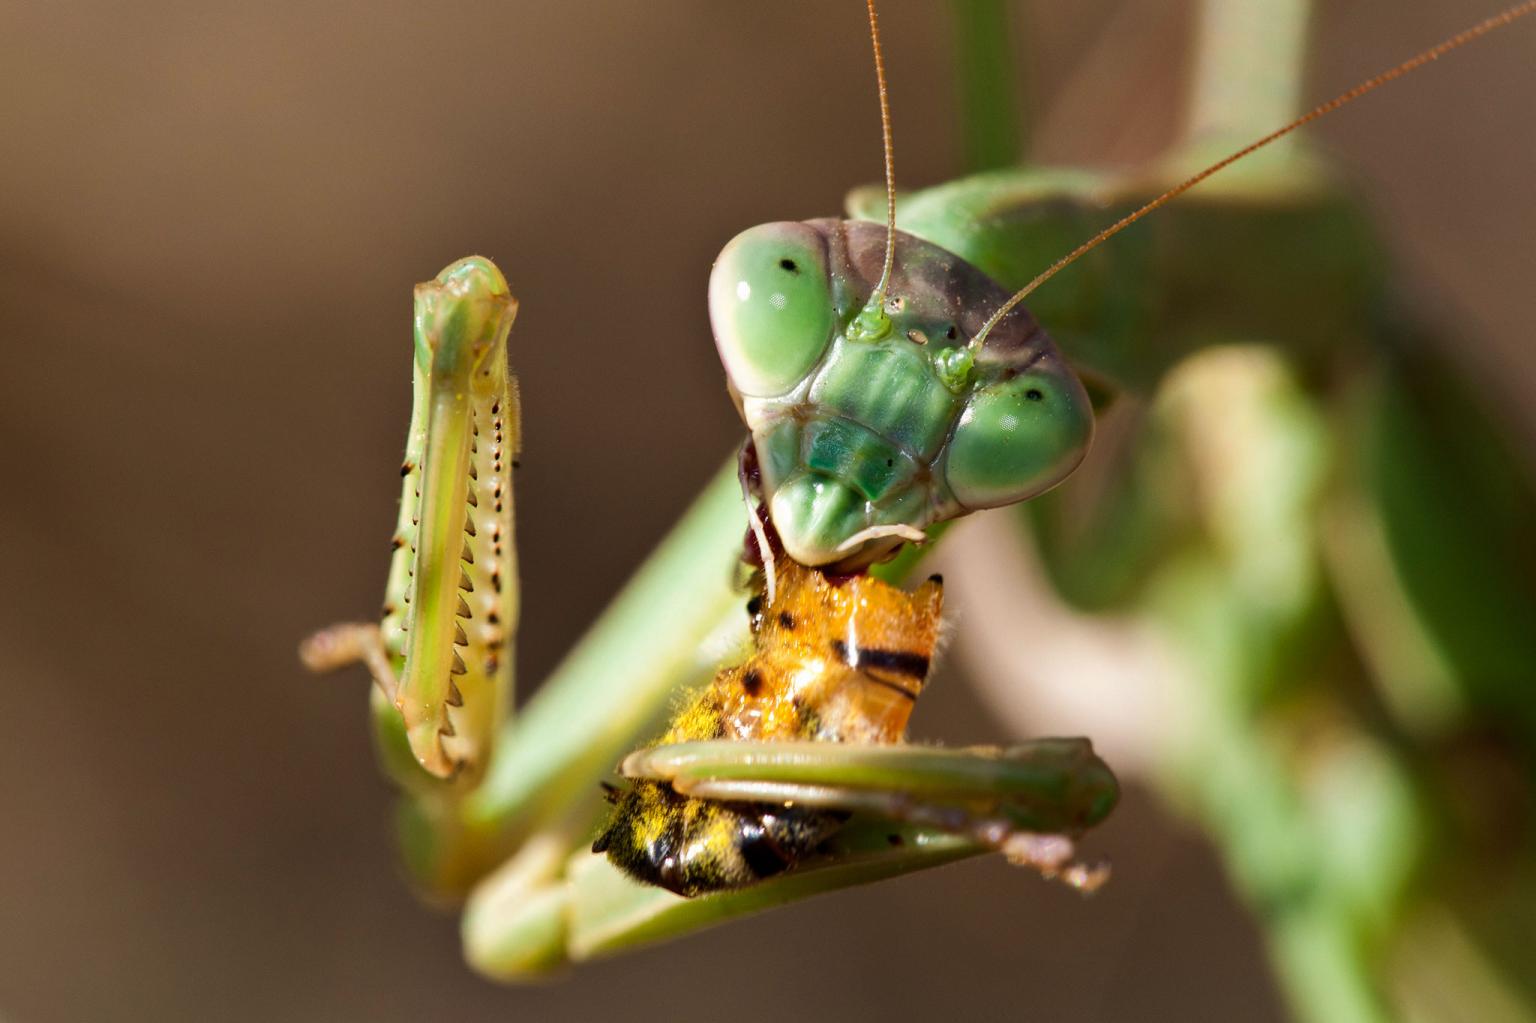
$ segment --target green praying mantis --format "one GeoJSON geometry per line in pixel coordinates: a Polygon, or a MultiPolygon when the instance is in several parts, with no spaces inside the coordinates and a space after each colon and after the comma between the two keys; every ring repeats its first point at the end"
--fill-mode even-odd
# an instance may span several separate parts
{"type": "MultiPolygon", "coordinates": [[[[626,775],[713,786],[721,798],[741,800],[744,786],[772,784],[771,801],[818,804],[835,811],[866,811],[791,876],[742,891],[688,901],[619,876],[606,860],[570,846],[591,831],[591,807],[570,811],[561,826],[522,837],[498,807],[481,818],[487,771],[510,696],[510,638],[517,612],[512,537],[512,468],[518,432],[517,392],[506,371],[506,342],[516,308],[503,277],[488,260],[472,256],[450,266],[416,291],[415,337],[416,395],[402,476],[404,489],[382,625],[333,626],[306,642],[301,655],[317,671],[360,660],[374,676],[374,719],[384,766],[407,794],[422,875],[432,888],[448,893],[473,880],[492,858],[519,847],[508,864],[473,890],[467,919],[470,955],[482,968],[499,975],[519,974],[620,943],[644,941],[710,919],[752,910],[816,891],[898,873],[994,848],[1086,887],[1098,872],[1073,862],[1067,836],[1103,819],[1116,798],[1114,780],[1083,741],[1050,741],[984,751],[821,743],[709,741],[662,747],[626,762],[626,775]]],[[[602,698],[622,704],[628,679],[618,675],[602,698]]],[[[761,610],[786,616],[771,600],[761,610]]]]}
{"type": "MultiPolygon", "coordinates": [[[[523,713],[503,723],[511,699],[510,639],[516,615],[511,473],[518,432],[516,389],[506,372],[506,340],[516,306],[503,279],[486,260],[458,262],[417,291],[415,400],[384,625],[331,629],[305,648],[315,667],[363,659],[375,678],[374,721],[382,762],[404,791],[400,827],[407,860],[426,889],[446,896],[469,895],[464,924],[467,956],[495,977],[526,976],[811,894],[967,856],[985,848],[968,835],[898,819],[854,817],[826,846],[823,862],[752,888],[689,900],[635,884],[583,848],[602,809],[596,783],[655,730],[673,693],[708,677],[722,637],[740,637],[746,625],[725,571],[747,525],[734,469],[723,470],[678,528],[523,713]]],[[[1011,503],[1055,483],[1075,466],[1088,442],[1088,394],[1065,364],[1085,370],[1100,401],[1111,388],[1141,389],[1199,339],[1193,330],[1152,352],[1125,339],[1147,325],[1112,315],[1123,302],[1116,277],[1146,271],[1145,252],[1076,264],[1034,306],[1068,353],[1065,360],[1036,341],[1029,326],[998,329],[1011,363],[985,348],[992,317],[1035,322],[1007,306],[1007,287],[981,287],[982,309],[959,300],[949,253],[1013,286],[1044,264],[1041,249],[1074,232],[1081,238],[1162,190],[1104,175],[1017,172],[989,175],[907,197],[900,204],[901,241],[867,225],[824,226],[821,238],[858,236],[860,272],[833,274],[815,224],[767,228],[768,241],[801,247],[755,251],[766,229],[749,231],[723,253],[710,289],[717,341],[758,450],[763,495],[789,554],[806,563],[862,568],[962,510],[1011,503]],[[826,305],[783,303],[799,321],[788,350],[754,336],[762,312],[728,305],[760,270],[832,293],[826,305]],[[784,397],[814,380],[825,387],[811,401],[819,408],[841,401],[839,416],[796,416],[809,396],[784,397]],[[945,447],[915,435],[949,435],[962,420],[977,440],[945,447]],[[931,374],[933,402],[904,384],[917,364],[931,374]],[[916,421],[919,427],[886,457],[879,444],[916,421]],[[877,281],[869,254],[883,237],[886,266],[877,281]],[[1034,448],[998,440],[1022,431],[1040,440],[1034,448]],[[915,287],[918,278],[944,278],[943,288],[915,287]],[[1031,421],[1029,414],[1055,406],[1063,413],[1031,421]],[[839,426],[860,419],[862,434],[839,426]],[[942,314],[922,298],[941,297],[942,314]]],[[[856,790],[917,790],[941,775],[960,777],[988,759],[964,752],[829,748],[772,768],[779,779],[856,790]]],[[[1297,269],[1329,283],[1316,314],[1327,330],[1358,318],[1361,243],[1335,195],[1293,177],[1275,191],[1294,201],[1283,227],[1301,237],[1341,237],[1325,265],[1297,269]]],[[[954,781],[966,799],[1005,805],[1013,794],[1064,793],[1041,827],[1073,817],[1069,782],[1096,766],[1079,746],[1021,746],[1003,761],[1019,768],[954,781]]],[[[1251,317],[1277,285],[1247,280],[1218,246],[1189,265],[1159,268],[1173,289],[1221,283],[1230,309],[1251,317]]],[[[656,753],[646,767],[670,779],[758,767],[747,744],[703,743],[703,748],[656,753]]],[[[905,555],[874,570],[897,579],[911,560],[905,555]]],[[[875,204],[866,192],[850,200],[853,213],[868,216],[875,204]]],[[[793,291],[747,287],[748,298],[793,291]]]]}

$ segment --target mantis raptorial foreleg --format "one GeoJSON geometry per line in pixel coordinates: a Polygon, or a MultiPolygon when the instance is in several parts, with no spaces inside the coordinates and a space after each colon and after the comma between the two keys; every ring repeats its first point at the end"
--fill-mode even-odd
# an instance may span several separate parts
{"type": "Polygon", "coordinates": [[[464,771],[477,777],[488,758],[493,735],[508,708],[512,678],[510,638],[516,622],[517,596],[512,478],[520,431],[517,389],[507,367],[506,339],[517,310],[503,277],[490,261],[470,256],[416,289],[413,411],[402,474],[404,485],[381,625],[346,624],[324,631],[306,642],[301,654],[311,669],[328,670],[357,660],[366,664],[382,694],[398,709],[410,747],[421,768],[440,778],[464,771]]]}
{"type": "Polygon", "coordinates": [[[1071,867],[1067,880],[1078,887],[1093,887],[1108,872],[1071,863],[1075,851],[1071,838],[1106,818],[1119,793],[1113,776],[1085,739],[1035,740],[1010,747],[975,747],[960,749],[904,745],[830,744],[823,742],[686,742],[636,751],[620,767],[626,777],[664,782],[680,795],[698,799],[804,807],[864,815],[962,837],[1005,854],[1014,863],[1037,867],[1050,876],[1071,867]]]}
{"type": "Polygon", "coordinates": [[[467,956],[479,971],[501,979],[526,979],[565,964],[623,951],[814,895],[884,879],[994,850],[1082,889],[1094,889],[1107,875],[1101,866],[1076,862],[1071,837],[1098,822],[1111,809],[1117,791],[1113,777],[1084,740],[1044,740],[1001,749],[946,750],[928,747],[792,742],[698,742],[653,747],[627,758],[623,772],[697,793],[700,786],[718,785],[718,796],[736,807],[761,802],[764,807],[782,807],[792,785],[794,798],[810,797],[820,809],[853,815],[793,869],[748,886],[689,898],[629,878],[606,857],[581,851],[567,857],[557,831],[534,839],[472,894],[462,923],[467,956]]]}

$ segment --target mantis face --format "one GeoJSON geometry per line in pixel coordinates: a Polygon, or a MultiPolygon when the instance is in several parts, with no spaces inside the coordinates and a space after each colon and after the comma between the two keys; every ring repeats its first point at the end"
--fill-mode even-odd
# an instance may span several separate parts
{"type": "Polygon", "coordinates": [[[1023,308],[1004,318],[979,347],[968,343],[1010,294],[964,260],[925,241],[899,233],[884,313],[889,327],[876,335],[853,326],[879,279],[886,236],[880,224],[818,219],[762,225],[737,235],[719,255],[710,279],[709,307],[716,344],[741,413],[752,434],[771,516],[789,556],[803,564],[853,569],[878,560],[933,524],[977,510],[1026,500],[1063,480],[1084,457],[1092,434],[1092,413],[1084,388],[1047,335],[1023,308]]]}

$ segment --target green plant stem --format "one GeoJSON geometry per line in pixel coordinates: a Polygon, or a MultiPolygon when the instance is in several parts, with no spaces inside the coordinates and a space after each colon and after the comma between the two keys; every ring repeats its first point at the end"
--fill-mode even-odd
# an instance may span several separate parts
{"type": "Polygon", "coordinates": [[[952,0],[956,59],[956,77],[959,93],[961,139],[967,170],[972,173],[1008,166],[1019,161],[1027,144],[1024,120],[1016,96],[1008,3],[1004,0],[952,0]]]}
{"type": "MultiPolygon", "coordinates": [[[[1202,0],[1196,35],[1196,43],[1186,111],[1187,133],[1193,138],[1206,139],[1223,146],[1245,144],[1294,118],[1302,103],[1308,26],[1311,18],[1311,0],[1202,0]]],[[[1248,170],[1258,163],[1283,164],[1298,140],[1292,136],[1245,161],[1248,170]]]]}

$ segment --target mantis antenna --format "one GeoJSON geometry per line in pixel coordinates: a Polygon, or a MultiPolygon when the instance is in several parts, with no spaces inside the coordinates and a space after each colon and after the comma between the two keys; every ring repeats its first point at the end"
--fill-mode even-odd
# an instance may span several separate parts
{"type": "Polygon", "coordinates": [[[887,289],[894,262],[895,238],[895,198],[893,141],[883,54],[880,41],[875,0],[866,0],[877,80],[881,117],[887,209],[887,233],[882,273],[877,286],[867,302],[848,328],[849,336],[871,341],[879,340],[889,333],[891,326],[885,307],[887,289]]]}
{"type": "MultiPolygon", "coordinates": [[[[1039,287],[1077,259],[1154,210],[1194,187],[1225,168],[1313,121],[1340,108],[1385,84],[1403,76],[1476,39],[1536,10],[1536,0],[1526,0],[1452,36],[1321,104],[1291,122],[1245,146],[1195,174],[1099,232],[1045,269],[992,314],[968,346],[973,351],[978,350],[997,323],[1039,287]]],[[[894,210],[894,193],[890,191],[890,161],[889,138],[887,133],[887,162],[888,190],[894,210]]],[[[885,100],[882,76],[882,106],[885,100]]],[[[873,0],[869,1],[873,19],[873,0]]],[[[887,272],[891,265],[887,254],[887,272]]]]}
{"type": "Polygon", "coordinates": [[[881,119],[887,211],[887,238],[882,273],[872,301],[878,300],[879,306],[883,306],[894,260],[896,204],[894,174],[893,138],[882,46],[880,40],[875,0],[867,0],[867,6],[877,82],[881,119]]]}

